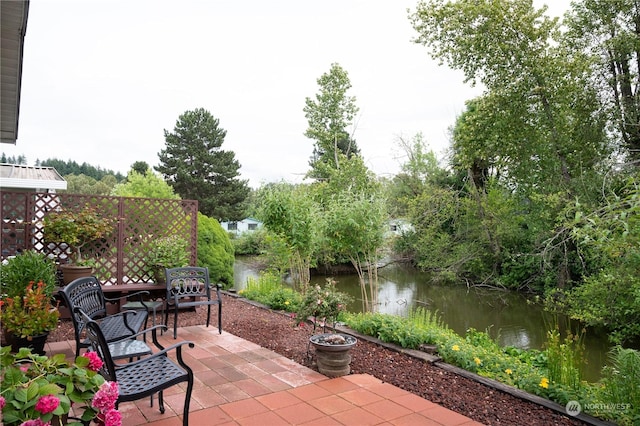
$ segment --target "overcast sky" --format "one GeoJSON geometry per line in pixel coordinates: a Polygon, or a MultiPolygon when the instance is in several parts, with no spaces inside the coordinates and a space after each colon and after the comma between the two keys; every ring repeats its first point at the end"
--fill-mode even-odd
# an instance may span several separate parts
{"type": "MultiPolygon", "coordinates": [[[[304,137],[307,124],[303,111],[304,101],[318,92],[317,80],[336,61],[349,73],[353,95],[360,110],[354,135],[367,165],[378,175],[394,175],[402,161],[396,140],[400,136],[407,139],[422,131],[431,149],[440,155],[449,145],[448,129],[464,109],[464,102],[480,94],[481,90],[462,83],[462,73],[437,64],[429,58],[426,48],[410,42],[415,35],[407,17],[407,8],[414,10],[418,0],[274,0],[270,1],[194,0],[31,0],[24,55],[18,146],[3,145],[0,149],[9,156],[25,154],[29,164],[49,158],[84,162],[125,174],[136,160],[158,165],[158,152],[165,147],[164,130],[172,131],[180,114],[201,107],[213,113],[227,133],[222,149],[233,151],[241,165],[240,174],[254,187],[277,180],[299,182],[307,169],[314,142],[304,137]]],[[[570,0],[535,0],[535,5],[550,4],[550,14],[562,15],[570,0]]]]}

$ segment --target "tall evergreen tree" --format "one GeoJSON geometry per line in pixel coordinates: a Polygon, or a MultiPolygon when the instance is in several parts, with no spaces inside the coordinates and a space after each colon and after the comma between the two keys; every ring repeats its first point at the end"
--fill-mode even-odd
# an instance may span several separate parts
{"type": "Polygon", "coordinates": [[[249,193],[247,180],[238,179],[240,166],[232,151],[225,151],[221,149],[227,132],[219,126],[219,120],[202,107],[180,115],[172,132],[165,130],[166,148],[160,151],[159,156],[160,164],[155,168],[183,199],[194,199],[199,201],[199,210],[207,216],[223,221],[243,219],[244,202],[249,193]]]}

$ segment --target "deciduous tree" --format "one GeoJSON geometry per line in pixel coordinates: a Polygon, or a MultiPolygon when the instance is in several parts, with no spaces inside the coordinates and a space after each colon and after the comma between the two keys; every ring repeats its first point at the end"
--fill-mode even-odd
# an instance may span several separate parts
{"type": "Polygon", "coordinates": [[[348,158],[359,153],[359,149],[349,130],[359,109],[355,103],[355,97],[347,95],[347,91],[352,87],[347,73],[339,64],[333,63],[328,73],[323,74],[317,81],[319,90],[314,99],[306,98],[304,110],[308,123],[308,128],[305,132],[305,136],[315,141],[313,154],[310,160],[311,169],[309,176],[318,179],[327,178],[328,172],[325,167],[340,168],[338,153],[342,153],[348,158]]]}

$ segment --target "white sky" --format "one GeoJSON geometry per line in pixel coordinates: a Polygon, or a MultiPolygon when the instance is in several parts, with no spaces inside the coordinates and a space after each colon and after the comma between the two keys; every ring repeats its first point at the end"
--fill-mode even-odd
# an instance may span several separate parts
{"type": "MultiPolygon", "coordinates": [[[[210,111],[228,133],[221,149],[234,151],[241,166],[240,173],[254,187],[277,180],[299,182],[307,169],[314,142],[302,136],[308,126],[302,110],[306,97],[314,97],[318,90],[317,79],[337,61],[348,73],[360,112],[354,136],[369,167],[378,175],[396,174],[400,163],[397,136],[409,139],[421,131],[432,149],[440,155],[448,146],[448,129],[463,110],[465,101],[478,95],[481,90],[462,84],[462,73],[437,64],[428,57],[426,48],[409,42],[415,36],[407,17],[407,8],[415,9],[418,0],[274,0],[270,1],[250,0],[31,0],[25,45],[18,146],[2,145],[0,150],[11,156],[25,154],[29,164],[49,158],[75,161],[125,173],[136,160],[158,165],[158,153],[165,145],[163,129],[172,131],[180,113],[201,107],[210,111]]],[[[550,14],[561,15],[568,6],[570,0],[534,0],[537,6],[550,2],[550,14]]]]}

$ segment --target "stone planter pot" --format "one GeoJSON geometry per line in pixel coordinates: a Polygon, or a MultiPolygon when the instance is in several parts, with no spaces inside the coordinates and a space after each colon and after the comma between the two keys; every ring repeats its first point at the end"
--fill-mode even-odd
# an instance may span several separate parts
{"type": "Polygon", "coordinates": [[[78,278],[90,276],[93,274],[93,267],[89,266],[65,265],[59,265],[63,275],[63,282],[65,285],[69,283],[78,278]]]}
{"type": "Polygon", "coordinates": [[[329,377],[338,377],[350,374],[350,365],[351,359],[350,350],[357,342],[357,338],[345,334],[329,333],[315,335],[310,337],[310,343],[314,346],[316,355],[316,361],[319,372],[329,377]]]}

